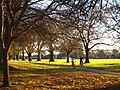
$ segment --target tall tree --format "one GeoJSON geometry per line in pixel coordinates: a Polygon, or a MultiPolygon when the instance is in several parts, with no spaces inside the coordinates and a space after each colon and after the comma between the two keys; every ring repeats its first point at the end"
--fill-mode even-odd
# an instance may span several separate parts
{"type": "Polygon", "coordinates": [[[96,25],[98,21],[96,21],[97,19],[98,16],[99,18],[99,12],[97,11],[92,10],[90,14],[88,14],[90,15],[84,18],[86,20],[84,21],[78,22],[78,28],[77,29],[79,33],[79,35],[84,47],[86,56],[85,59],[86,60],[85,63],[89,63],[89,53],[90,49],[91,49],[97,45],[101,44],[103,44],[99,42],[97,43],[91,44],[96,41],[97,41],[102,38],[102,35],[104,34],[100,34],[98,30],[94,29],[96,28],[95,25],[96,25]]]}
{"type": "MultiPolygon", "coordinates": [[[[2,30],[2,0],[0,0],[0,37],[3,37],[1,36],[2,30]]],[[[0,52],[0,68],[2,65],[2,52],[0,52]]],[[[2,46],[1,44],[0,47],[0,51],[2,47],[2,46]]]]}
{"type": "Polygon", "coordinates": [[[49,61],[54,61],[54,51],[58,42],[59,36],[59,34],[60,30],[59,30],[57,25],[55,21],[54,20],[50,20],[50,18],[47,18],[44,22],[44,24],[45,22],[44,27],[46,27],[44,31],[44,33],[46,40],[46,46],[47,46],[49,50],[48,50],[50,54],[49,55],[49,61]]]}
{"type": "Polygon", "coordinates": [[[28,61],[30,61],[31,63],[32,59],[32,53],[34,52],[35,48],[35,41],[36,43],[35,36],[36,34],[34,30],[30,30],[30,32],[26,32],[26,36],[27,40],[25,43],[27,43],[25,49],[25,50],[28,55],[28,61]]]}
{"type": "Polygon", "coordinates": [[[79,16],[80,13],[79,12],[75,14],[74,19],[71,19],[71,22],[69,22],[73,24],[69,26],[71,27],[70,29],[66,31],[68,36],[74,38],[75,38],[80,41],[81,41],[85,50],[86,57],[85,58],[85,63],[89,63],[89,51],[96,46],[101,44],[105,44],[107,45],[109,44],[100,41],[103,37],[104,33],[105,34],[104,30],[100,30],[99,26],[100,28],[101,26],[99,22],[99,18],[101,13],[95,8],[88,12],[88,15],[83,16],[79,16]],[[77,14],[78,18],[78,19],[75,17],[77,14]],[[70,32],[71,30],[72,32],[72,33],[70,32]]]}
{"type": "Polygon", "coordinates": [[[49,55],[49,60],[50,62],[54,61],[54,52],[56,45],[58,37],[57,32],[56,34],[56,30],[53,34],[53,31],[52,33],[48,33],[47,40],[47,45],[49,49],[50,50],[48,50],[50,54],[49,55]]]}
{"type": "Polygon", "coordinates": [[[35,37],[36,41],[35,39],[36,47],[38,55],[37,61],[41,61],[41,54],[43,46],[45,45],[47,40],[46,35],[47,31],[46,33],[46,28],[45,24],[46,24],[44,21],[44,19],[40,21],[35,25],[34,25],[33,29],[35,32],[35,37]]]}
{"type": "Polygon", "coordinates": [[[79,41],[76,40],[71,38],[64,38],[64,39],[60,46],[60,50],[61,52],[65,52],[67,57],[67,61],[65,62],[69,63],[69,59],[70,53],[71,53],[79,49],[80,48],[82,48],[82,46],[79,41]]]}

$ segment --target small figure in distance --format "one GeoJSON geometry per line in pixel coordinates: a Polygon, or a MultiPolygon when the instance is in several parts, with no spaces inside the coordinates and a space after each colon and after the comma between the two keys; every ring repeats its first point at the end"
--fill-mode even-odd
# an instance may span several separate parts
{"type": "Polygon", "coordinates": [[[72,67],[76,68],[75,67],[75,59],[72,57],[71,56],[72,62],[71,60],[72,64],[72,67]]]}
{"type": "Polygon", "coordinates": [[[81,56],[80,59],[80,66],[83,67],[83,56],[81,56]]]}

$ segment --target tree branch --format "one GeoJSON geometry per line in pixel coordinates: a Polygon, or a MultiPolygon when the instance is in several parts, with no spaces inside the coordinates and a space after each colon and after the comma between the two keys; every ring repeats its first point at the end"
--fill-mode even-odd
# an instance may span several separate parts
{"type": "Polygon", "coordinates": [[[89,48],[89,50],[96,46],[102,44],[103,45],[114,46],[106,43],[97,43],[95,44],[89,48]]]}

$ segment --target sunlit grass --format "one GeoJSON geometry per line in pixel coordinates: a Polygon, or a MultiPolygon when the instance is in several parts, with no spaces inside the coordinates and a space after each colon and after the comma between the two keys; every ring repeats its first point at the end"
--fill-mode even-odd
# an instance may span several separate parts
{"type": "Polygon", "coordinates": [[[71,63],[66,63],[66,60],[57,60],[54,62],[49,62],[49,60],[45,59],[47,60],[41,60],[43,61],[36,62],[36,60],[34,60],[31,62],[30,62],[26,60],[24,61],[20,60],[18,61],[14,60],[10,60],[9,63],[9,64],[12,68],[11,69],[13,74],[18,74],[13,72],[15,70],[13,69],[24,70],[28,70],[26,71],[30,70],[37,71],[38,69],[38,72],[45,73],[62,73],[70,71],[70,72],[75,70],[73,69],[64,69],[64,65],[65,66],[70,66],[71,68],[71,63]],[[62,67],[63,67],[63,68],[59,68],[62,67]]]}
{"type": "Polygon", "coordinates": [[[70,63],[66,63],[66,59],[55,59],[55,62],[49,62],[49,60],[48,59],[44,59],[35,63],[42,63],[49,64],[62,65],[71,65],[71,61],[70,59],[70,63]]]}
{"type": "Polygon", "coordinates": [[[91,59],[89,64],[85,64],[86,68],[87,67],[99,69],[107,70],[111,71],[120,72],[120,59],[91,59]]]}
{"type": "Polygon", "coordinates": [[[27,60],[23,61],[21,60],[17,61],[15,60],[11,60],[10,59],[9,64],[12,65],[16,66],[16,68],[19,66],[24,69],[28,68],[27,69],[29,68],[36,69],[41,69],[54,68],[59,68],[59,65],[64,65],[62,66],[66,65],[70,66],[71,65],[71,61],[70,63],[66,63],[66,60],[64,59],[55,59],[55,62],[49,62],[49,60],[48,59],[44,59],[40,61],[32,60],[34,61],[30,62],[27,60]],[[58,66],[57,67],[57,65],[58,65],[58,66]]]}
{"type": "MultiPolygon", "coordinates": [[[[25,70],[26,69],[48,69],[59,68],[61,66],[71,66],[71,58],[69,63],[66,63],[66,59],[55,59],[55,62],[49,62],[49,60],[47,59],[43,59],[40,61],[33,60],[31,63],[27,60],[23,61],[22,60],[18,61],[14,61],[12,60],[9,62],[10,64],[15,66],[15,68],[19,68],[20,67],[25,70]]],[[[85,68],[86,67],[98,69],[108,70],[111,71],[120,72],[120,59],[90,59],[90,63],[84,64],[85,68]]],[[[81,66],[79,64],[79,59],[76,59],[75,61],[75,65],[77,66],[81,66]]],[[[82,61],[85,62],[85,61],[86,60],[82,61]]]]}
{"type": "MultiPolygon", "coordinates": [[[[38,64],[35,60],[31,62],[27,61],[28,60],[24,61],[19,60],[21,61],[15,61],[11,60],[10,62],[9,60],[9,64],[15,66],[15,68],[17,68],[22,67],[20,68],[25,70],[28,69],[41,69],[54,68],[58,68],[56,67],[55,67],[47,65],[38,64]]],[[[45,62],[43,63],[47,64],[49,63],[45,62]]]]}

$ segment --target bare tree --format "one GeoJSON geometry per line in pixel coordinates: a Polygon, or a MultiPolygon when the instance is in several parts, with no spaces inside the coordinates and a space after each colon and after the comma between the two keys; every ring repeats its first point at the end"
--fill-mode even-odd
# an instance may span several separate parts
{"type": "Polygon", "coordinates": [[[48,31],[48,33],[47,33],[47,45],[48,45],[49,50],[48,49],[49,53],[51,54],[49,55],[49,61],[54,61],[54,51],[56,47],[56,44],[57,44],[58,40],[59,37],[58,37],[58,33],[60,32],[58,30],[54,30],[54,29],[57,29],[55,28],[53,29],[53,28],[49,29],[50,31],[48,31]],[[51,30],[52,29],[52,30],[51,30]],[[53,30],[54,30],[54,31],[53,30]],[[58,31],[58,32],[57,32],[58,31]]]}
{"type": "Polygon", "coordinates": [[[105,44],[106,43],[99,42],[97,41],[101,39],[104,33],[105,32],[101,31],[99,32],[98,28],[96,28],[100,26],[98,22],[100,13],[94,9],[89,13],[89,16],[85,17],[82,18],[86,21],[84,21],[78,22],[77,25],[78,25],[76,30],[78,31],[81,42],[82,41],[85,51],[86,56],[85,59],[86,60],[85,63],[89,63],[89,51],[94,47],[97,45],[101,44],[105,44]]]}
{"type": "Polygon", "coordinates": [[[79,41],[76,40],[72,38],[66,37],[62,35],[62,43],[60,44],[60,48],[59,48],[61,52],[65,52],[67,56],[67,61],[65,62],[69,63],[69,59],[70,53],[71,53],[78,50],[78,49],[82,48],[82,46],[79,41]]]}
{"type": "Polygon", "coordinates": [[[89,51],[96,46],[101,44],[105,44],[107,45],[109,44],[105,43],[99,41],[98,43],[98,40],[102,39],[105,32],[103,31],[105,30],[100,31],[99,28],[101,26],[99,22],[99,18],[100,16],[99,9],[98,11],[95,7],[95,9],[93,9],[90,11],[89,11],[88,15],[84,16],[79,16],[80,13],[76,13],[75,17],[77,14],[78,18],[77,20],[76,17],[71,19],[70,20],[68,25],[66,25],[68,29],[65,32],[68,36],[75,39],[80,41],[82,44],[84,48],[86,56],[85,59],[86,59],[85,63],[89,63],[89,51]]]}

